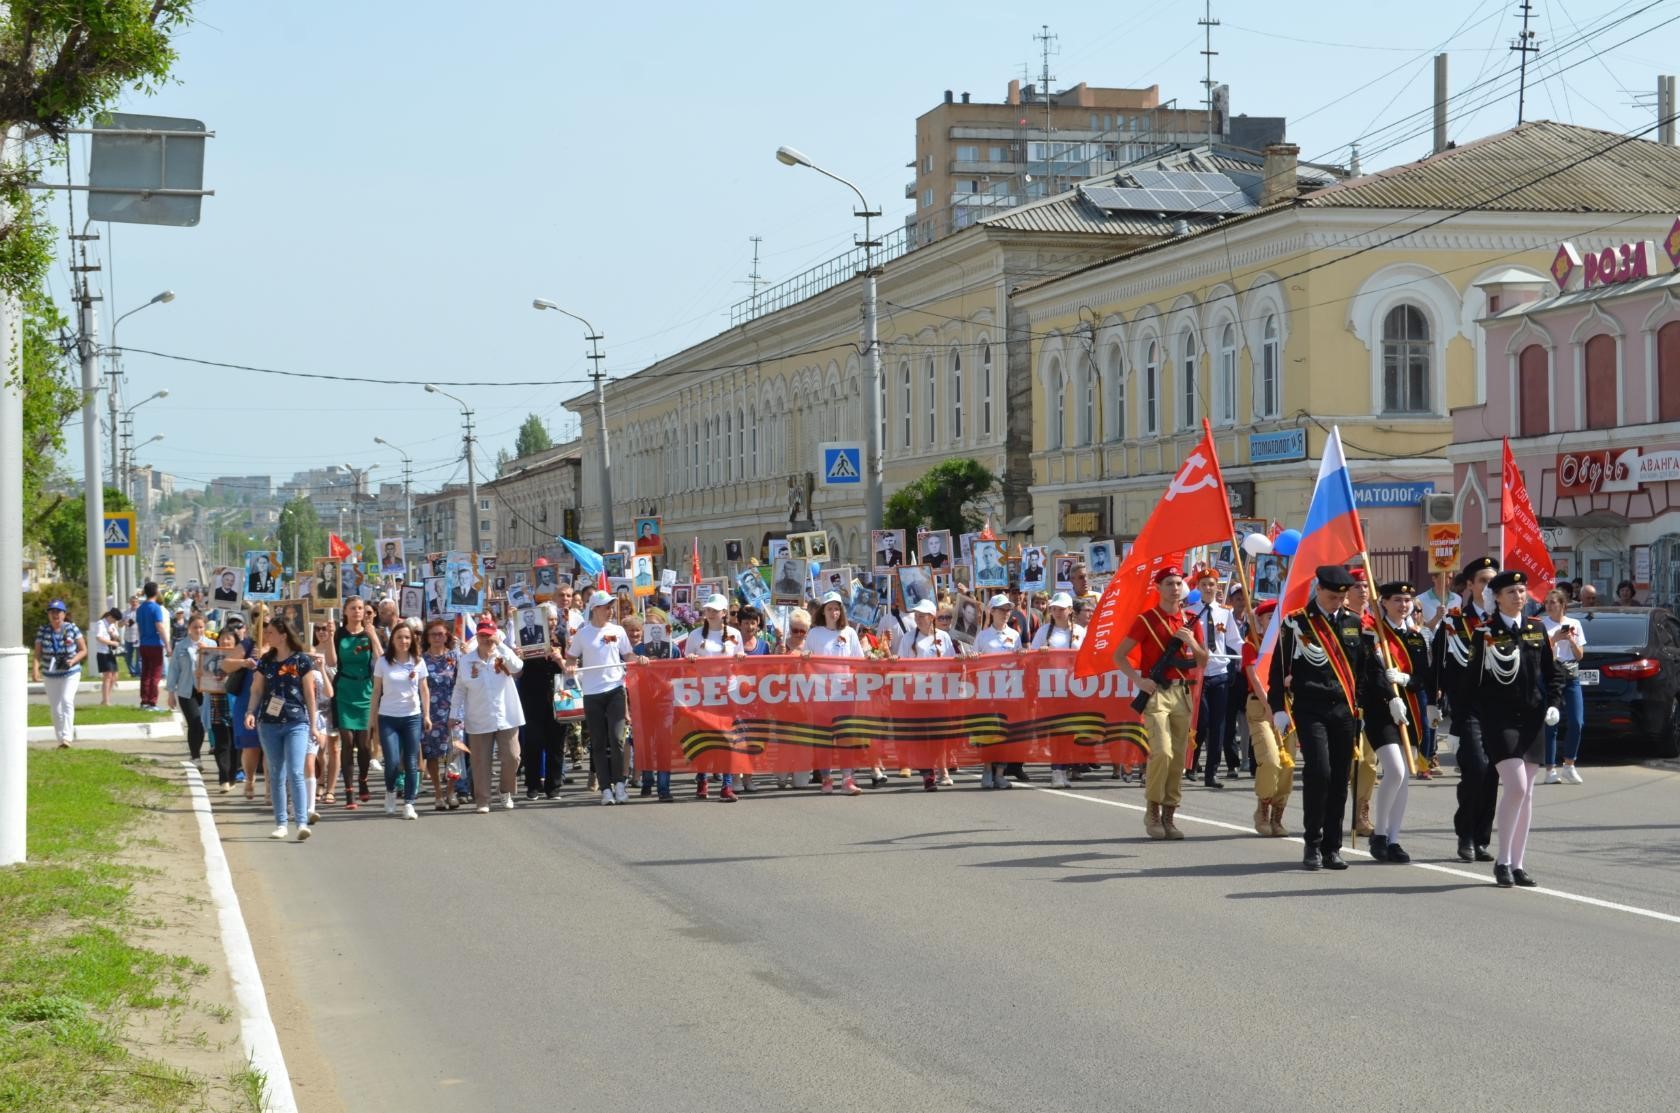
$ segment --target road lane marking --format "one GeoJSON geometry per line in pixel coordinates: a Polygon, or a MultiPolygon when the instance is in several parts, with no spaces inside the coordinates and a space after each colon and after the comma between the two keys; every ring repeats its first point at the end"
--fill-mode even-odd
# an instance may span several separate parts
{"type": "Polygon", "coordinates": [[[230,976],[240,1005],[242,1041],[250,1064],[266,1076],[264,1109],[270,1113],[297,1113],[297,1106],[249,936],[215,824],[208,796],[198,769],[190,762],[183,762],[204,852],[208,886],[217,910],[219,925],[230,976]]]}
{"type": "MultiPolygon", "coordinates": [[[[1680,916],[1640,907],[1545,887],[1537,887],[1525,892],[1679,925],[1680,916]]],[[[1078,800],[1145,813],[1146,806],[1115,800],[1111,800],[1028,782],[1018,785],[1060,798],[1078,800]]],[[[1490,884],[1488,875],[1435,863],[1413,861],[1405,864],[1415,868],[1490,884]]],[[[1189,815],[1180,811],[1175,814],[1175,820],[1243,833],[1253,834],[1253,827],[1189,815]]],[[[1305,846],[1304,838],[1287,836],[1267,841],[1285,841],[1305,846]]],[[[1343,852],[1369,858],[1368,851],[1344,848],[1343,852]]]]}

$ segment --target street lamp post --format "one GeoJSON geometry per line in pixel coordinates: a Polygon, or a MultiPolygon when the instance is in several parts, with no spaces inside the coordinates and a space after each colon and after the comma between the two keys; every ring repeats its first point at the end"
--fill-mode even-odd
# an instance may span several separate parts
{"type": "Polygon", "coordinates": [[[412,465],[411,459],[405,451],[381,437],[375,436],[374,442],[389,448],[398,453],[403,461],[403,477],[405,520],[405,541],[413,539],[413,524],[411,487],[412,465]]]}
{"type": "Polygon", "coordinates": [[[776,159],[785,165],[807,167],[850,188],[856,194],[862,208],[853,212],[865,222],[864,238],[854,242],[865,249],[864,346],[866,385],[864,402],[865,416],[865,457],[864,478],[866,530],[882,529],[882,454],[880,410],[882,388],[880,354],[877,338],[877,269],[874,263],[874,252],[881,244],[872,237],[872,219],[882,215],[880,209],[872,209],[861,191],[854,183],[817,165],[800,152],[784,145],[776,150],[776,159]]]}
{"type": "Polygon", "coordinates": [[[125,318],[157,304],[165,304],[173,301],[176,296],[172,290],[164,290],[147,302],[118,316],[113,322],[111,329],[110,351],[111,365],[108,398],[111,421],[112,482],[114,487],[121,489],[118,465],[118,425],[117,418],[120,401],[120,388],[121,366],[120,351],[117,347],[117,328],[125,318]]]}
{"type": "MultiPolygon", "coordinates": [[[[120,411],[120,415],[113,423],[112,486],[125,497],[132,500],[131,454],[133,450],[133,413],[152,401],[168,398],[169,390],[163,389],[120,411]]],[[[113,571],[118,582],[113,593],[118,600],[125,600],[138,588],[135,580],[136,558],[131,556],[113,558],[113,571]]]]}
{"type": "Polygon", "coordinates": [[[358,469],[349,463],[340,465],[352,474],[351,500],[353,512],[353,525],[356,544],[360,544],[364,541],[361,514],[361,494],[360,489],[368,474],[379,466],[375,464],[363,469],[358,469]]]}
{"type": "Polygon", "coordinates": [[[533,308],[558,312],[584,325],[591,345],[590,359],[592,363],[591,378],[594,384],[595,406],[598,430],[598,465],[600,477],[604,538],[602,552],[611,551],[615,538],[615,528],[612,495],[610,454],[605,414],[604,377],[600,364],[604,356],[598,344],[605,337],[595,327],[582,317],[562,308],[549,299],[533,299],[533,308]]]}
{"type": "Polygon", "coordinates": [[[431,384],[425,384],[424,389],[429,393],[438,394],[455,402],[461,407],[464,420],[464,442],[468,484],[469,514],[468,528],[471,552],[476,554],[482,551],[478,527],[478,507],[476,477],[474,457],[474,412],[465,401],[431,384]]]}

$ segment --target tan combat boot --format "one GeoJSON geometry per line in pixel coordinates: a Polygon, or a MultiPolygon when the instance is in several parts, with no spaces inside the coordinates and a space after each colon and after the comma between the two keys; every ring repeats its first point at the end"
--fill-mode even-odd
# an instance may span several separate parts
{"type": "Polygon", "coordinates": [[[1162,806],[1151,801],[1148,805],[1145,820],[1145,826],[1146,832],[1151,839],[1159,840],[1167,838],[1167,833],[1162,821],[1162,806]]]}
{"type": "Polygon", "coordinates": [[[1284,814],[1288,803],[1280,803],[1272,805],[1271,834],[1275,837],[1287,837],[1288,832],[1284,822],[1284,814]]]}
{"type": "Polygon", "coordinates": [[[1366,800],[1357,807],[1354,833],[1361,837],[1369,837],[1375,832],[1371,821],[1370,802],[1366,800]]]}
{"type": "Polygon", "coordinates": [[[1174,823],[1174,818],[1177,808],[1163,805],[1161,811],[1161,823],[1164,829],[1165,837],[1170,840],[1181,840],[1185,837],[1183,833],[1174,823]]]}
{"type": "Polygon", "coordinates": [[[1270,837],[1273,833],[1271,823],[1271,804],[1266,801],[1260,801],[1257,805],[1253,817],[1253,826],[1259,836],[1270,837]]]}

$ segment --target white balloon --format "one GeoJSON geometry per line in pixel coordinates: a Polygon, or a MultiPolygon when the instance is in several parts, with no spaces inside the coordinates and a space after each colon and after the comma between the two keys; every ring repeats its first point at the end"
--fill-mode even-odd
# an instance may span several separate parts
{"type": "Polygon", "coordinates": [[[1243,539],[1242,544],[1243,551],[1251,557],[1273,553],[1273,542],[1263,533],[1255,532],[1247,534],[1243,539]]]}

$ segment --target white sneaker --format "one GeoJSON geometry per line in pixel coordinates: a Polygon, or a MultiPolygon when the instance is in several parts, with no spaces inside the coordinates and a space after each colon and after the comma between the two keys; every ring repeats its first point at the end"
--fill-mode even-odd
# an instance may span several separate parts
{"type": "Polygon", "coordinates": [[[311,808],[308,813],[307,818],[307,822],[312,825],[318,823],[320,820],[320,816],[317,810],[311,808]]]}
{"type": "Polygon", "coordinates": [[[1562,768],[1561,776],[1564,783],[1575,785],[1580,785],[1584,783],[1576,765],[1567,765],[1562,768]]]}
{"type": "Polygon", "coordinates": [[[269,838],[277,840],[284,840],[288,833],[286,825],[279,825],[271,832],[269,838]]]}
{"type": "Polygon", "coordinates": [[[388,815],[396,815],[396,810],[397,798],[395,792],[389,790],[384,793],[384,812],[388,815]]]}
{"type": "Polygon", "coordinates": [[[627,783],[624,781],[620,781],[615,784],[613,791],[615,802],[621,804],[627,803],[628,799],[627,783]]]}
{"type": "Polygon", "coordinates": [[[1541,783],[1547,785],[1563,783],[1563,779],[1560,775],[1559,770],[1555,767],[1549,767],[1541,783]]]}
{"type": "Polygon", "coordinates": [[[476,812],[479,814],[488,814],[491,810],[490,806],[487,804],[476,808],[476,812]]]}
{"type": "Polygon", "coordinates": [[[937,783],[941,786],[946,787],[954,786],[954,780],[949,771],[945,771],[939,778],[937,783]]]}
{"type": "Polygon", "coordinates": [[[404,802],[402,816],[403,820],[417,820],[418,814],[412,804],[404,802]]]}
{"type": "Polygon", "coordinates": [[[1065,772],[1061,770],[1052,770],[1051,783],[1051,788],[1066,788],[1070,786],[1065,772]]]}
{"type": "Polygon", "coordinates": [[[613,791],[610,787],[602,790],[602,796],[601,803],[605,806],[615,804],[615,799],[613,791]]]}
{"type": "Polygon", "coordinates": [[[383,766],[381,760],[376,757],[371,757],[368,764],[368,768],[370,772],[378,773],[383,771],[383,766]]]}
{"type": "Polygon", "coordinates": [[[993,789],[994,785],[994,780],[992,766],[989,764],[982,765],[980,785],[981,789],[993,789]]]}
{"type": "Polygon", "coordinates": [[[297,833],[297,842],[307,841],[311,836],[312,830],[307,824],[299,827],[297,833]]]}
{"type": "Polygon", "coordinates": [[[503,807],[507,810],[513,810],[515,806],[514,798],[512,793],[503,793],[503,807]]]}

